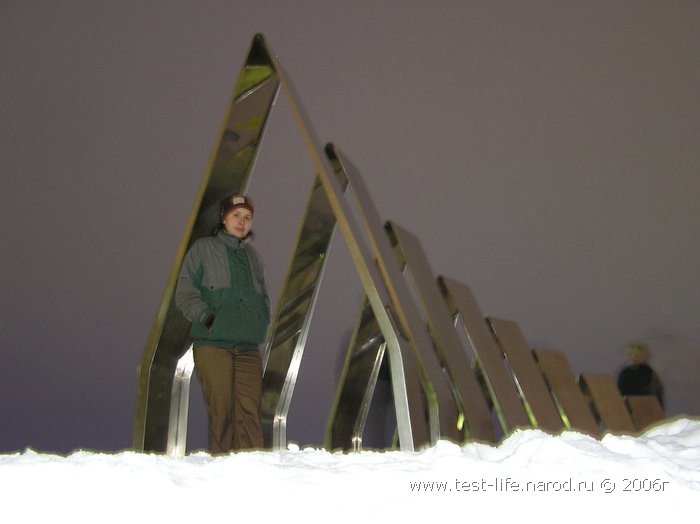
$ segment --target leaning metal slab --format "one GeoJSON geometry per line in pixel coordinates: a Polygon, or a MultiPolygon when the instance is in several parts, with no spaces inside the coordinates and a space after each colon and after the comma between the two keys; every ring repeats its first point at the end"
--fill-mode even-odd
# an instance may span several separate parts
{"type": "Polygon", "coordinates": [[[326,148],[327,155],[335,167],[344,171],[348,180],[349,188],[359,212],[360,220],[368,234],[374,257],[374,261],[387,285],[399,329],[412,342],[414,365],[419,369],[423,380],[431,387],[424,387],[423,393],[426,400],[431,432],[431,439],[434,444],[439,438],[460,442],[465,441],[466,435],[461,427],[461,411],[456,398],[451,389],[448,378],[444,373],[427,332],[419,310],[415,303],[389,238],[362,178],[354,165],[330,144],[326,148]]]}
{"type": "Polygon", "coordinates": [[[606,374],[598,374],[586,373],[579,376],[579,384],[584,394],[590,397],[594,411],[599,417],[604,430],[615,433],[632,434],[636,432],[636,427],[612,377],[606,374]]]}
{"type": "Polygon", "coordinates": [[[564,354],[557,350],[534,349],[534,354],[550,387],[563,419],[569,428],[596,436],[600,433],[597,423],[578,385],[574,374],[564,354]]]}
{"type": "Polygon", "coordinates": [[[637,429],[641,431],[645,430],[651,425],[664,420],[665,416],[664,410],[657,397],[649,395],[643,395],[635,396],[631,395],[625,397],[625,400],[637,429]]]}
{"type": "Polygon", "coordinates": [[[492,420],[484,394],[473,372],[470,360],[459,338],[452,322],[452,316],[440,292],[426,255],[417,237],[394,223],[388,222],[385,226],[399,256],[403,261],[414,283],[436,351],[444,365],[453,389],[462,405],[470,438],[488,441],[495,441],[496,437],[492,420]]]}
{"type": "MultiPolygon", "coordinates": [[[[336,225],[336,219],[319,179],[315,178],[298,234],[286,278],[270,328],[270,332],[263,354],[264,375],[261,414],[265,446],[274,449],[286,449],[286,433],[287,419],[318,294],[336,225]]],[[[337,174],[340,187],[344,189],[348,183],[341,174],[337,174]]]]}
{"type": "MultiPolygon", "coordinates": [[[[372,200],[357,169],[331,144],[327,144],[326,153],[334,169],[342,170],[348,179],[349,193],[352,197],[361,223],[368,236],[372,258],[372,266],[377,268],[388,288],[389,300],[388,310],[392,312],[391,318],[404,338],[409,341],[412,352],[402,356],[406,366],[416,370],[418,380],[423,383],[422,391],[412,391],[412,403],[417,403],[424,399],[430,431],[430,440],[433,444],[440,438],[461,442],[464,437],[459,428],[459,411],[431,344],[392,249],[372,200]]],[[[333,415],[344,419],[350,415],[342,412],[349,407],[338,403],[333,415]]],[[[347,366],[354,366],[361,362],[352,358],[352,347],[346,358],[347,366]]],[[[358,442],[357,436],[337,435],[339,440],[358,442]]],[[[387,350],[393,382],[392,348],[388,344],[387,350]]],[[[353,386],[340,382],[336,403],[341,397],[343,388],[353,386]]],[[[349,369],[349,375],[356,376],[359,371],[349,369]]],[[[354,347],[362,347],[366,342],[356,343],[354,347]]],[[[368,387],[374,388],[374,383],[368,383],[368,387]]],[[[330,421],[329,425],[333,426],[334,422],[330,421]]]]}
{"type": "Polygon", "coordinates": [[[359,320],[356,325],[351,339],[350,346],[343,368],[336,397],[327,424],[325,444],[327,449],[332,450],[338,449],[360,451],[363,447],[363,435],[367,417],[382,363],[385,356],[386,344],[369,302],[365,297],[361,308],[359,320]]]}
{"type": "Polygon", "coordinates": [[[254,38],[246,60],[242,68],[218,138],[195,199],[195,204],[176,255],[138,370],[138,381],[133,439],[133,449],[145,451],[167,451],[173,454],[184,445],[186,424],[171,421],[172,417],[186,420],[191,367],[178,364],[189,348],[188,334],[190,325],[173,303],[177,277],[185,254],[192,242],[211,233],[217,222],[219,202],[230,193],[245,191],[267,121],[269,113],[279,89],[279,80],[262,37],[258,35],[254,38]],[[179,431],[180,435],[172,435],[172,431],[179,431]],[[171,407],[179,407],[171,413],[171,407]]]}
{"type": "Polygon", "coordinates": [[[438,279],[439,287],[452,315],[464,331],[470,344],[494,405],[495,410],[505,435],[516,429],[532,426],[511,374],[506,365],[502,353],[498,347],[489,329],[470,288],[466,285],[441,275],[438,279]]]}
{"type": "Polygon", "coordinates": [[[488,317],[487,322],[511,369],[530,419],[535,426],[549,432],[556,433],[564,429],[565,425],[554,402],[549,389],[517,323],[509,320],[488,317]]]}
{"type": "Polygon", "coordinates": [[[173,384],[170,413],[167,446],[167,451],[169,455],[181,457],[185,455],[186,451],[186,441],[189,403],[189,395],[190,381],[194,366],[193,351],[191,346],[178,361],[173,384]]]}
{"type": "MultiPolygon", "coordinates": [[[[386,342],[389,359],[400,446],[402,450],[409,451],[433,442],[436,435],[434,410],[426,410],[421,399],[424,393],[427,399],[433,397],[431,383],[427,378],[411,346],[412,341],[402,334],[397,316],[398,304],[392,301],[390,291],[384,277],[375,264],[376,254],[367,244],[367,230],[357,224],[353,210],[346,200],[334,174],[339,165],[332,165],[337,157],[330,146],[322,148],[301,105],[297,103],[298,97],[287,75],[283,74],[281,66],[273,57],[275,69],[280,75],[280,86],[285,95],[303,138],[344,238],[368,299],[386,342]],[[427,421],[425,411],[429,411],[427,421]]],[[[362,211],[362,202],[358,207],[362,211]]]]}

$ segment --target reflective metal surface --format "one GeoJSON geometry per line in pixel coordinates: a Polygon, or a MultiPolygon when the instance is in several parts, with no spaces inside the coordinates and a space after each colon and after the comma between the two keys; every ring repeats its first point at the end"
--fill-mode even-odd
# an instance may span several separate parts
{"type": "MultiPolygon", "coordinates": [[[[426,400],[430,430],[430,441],[434,443],[440,438],[462,443],[465,437],[460,427],[461,414],[460,407],[451,390],[449,380],[442,367],[426,330],[424,322],[414,301],[398,260],[371,198],[358,171],[347,158],[340,158],[339,153],[329,145],[326,150],[335,165],[344,171],[348,180],[349,192],[355,200],[362,224],[369,237],[375,262],[380,271],[387,286],[396,320],[399,324],[399,329],[411,343],[410,352],[402,356],[406,366],[410,365],[419,375],[411,381],[415,386],[415,390],[411,390],[414,404],[418,402],[421,394],[417,389],[419,380],[422,384],[422,397],[426,400]]],[[[353,356],[354,347],[350,348],[346,363],[350,375],[356,376],[363,372],[355,366],[361,366],[362,360],[356,360],[353,356]]],[[[358,436],[335,435],[339,442],[357,442],[358,436]]],[[[363,347],[371,337],[355,344],[354,348],[363,347]]],[[[353,387],[343,380],[339,387],[353,387]]],[[[339,404],[339,410],[349,408],[347,405],[339,404]]],[[[389,356],[391,365],[392,352],[389,345],[389,356]]],[[[342,416],[342,412],[338,411],[335,416],[342,416]]],[[[375,387],[372,382],[368,387],[375,387]]]]}
{"type": "Polygon", "coordinates": [[[606,431],[631,434],[636,432],[636,428],[625,403],[620,394],[612,376],[604,374],[590,374],[582,374],[579,378],[579,384],[585,396],[590,399],[593,410],[603,427],[606,431]]]}
{"type": "MultiPolygon", "coordinates": [[[[141,451],[164,451],[172,455],[185,454],[190,381],[194,366],[188,334],[190,326],[174,305],[174,291],[182,260],[193,241],[210,234],[218,220],[219,201],[232,192],[245,192],[269,115],[281,87],[315,167],[316,176],[263,354],[264,363],[263,426],[267,445],[276,449],[285,447],[287,417],[331,240],[337,224],[343,234],[365,292],[327,429],[327,445],[333,449],[362,449],[363,429],[382,364],[387,357],[400,449],[412,451],[443,438],[461,442],[468,438],[492,441],[496,438],[487,402],[491,400],[505,432],[530,423],[555,432],[565,425],[597,435],[597,424],[562,353],[536,350],[539,371],[515,324],[492,319],[488,321],[516,382],[512,382],[502,357],[484,329],[483,318],[467,287],[442,278],[437,285],[421,245],[415,237],[394,224],[384,226],[357,170],[330,144],[322,147],[309,123],[293,87],[261,35],[255,36],[241,71],[178,250],[138,370],[133,449],[141,451]],[[475,354],[490,398],[485,398],[452,322],[453,315],[457,313],[475,354]],[[415,304],[403,268],[408,268],[424,313],[415,304]],[[345,197],[347,187],[353,201],[345,197]]],[[[607,428],[627,432],[629,424],[612,392],[610,376],[601,381],[587,374],[582,380],[607,428]]],[[[627,397],[637,429],[663,417],[663,411],[656,398],[627,397]]]]}
{"type": "Polygon", "coordinates": [[[167,442],[166,453],[172,456],[184,456],[186,451],[190,381],[194,367],[193,349],[191,346],[178,361],[172,388],[168,435],[167,442]]]}
{"type": "Polygon", "coordinates": [[[530,419],[537,427],[556,434],[566,427],[555,405],[549,389],[517,323],[507,320],[488,317],[487,322],[495,338],[498,345],[505,356],[523,400],[530,419]]]}
{"type": "MultiPolygon", "coordinates": [[[[311,193],[295,244],[286,279],[277,307],[277,311],[273,318],[269,337],[263,355],[264,374],[262,407],[261,412],[265,446],[275,449],[286,449],[286,434],[287,418],[318,292],[336,224],[336,220],[318,176],[314,182],[311,193]]],[[[344,189],[347,183],[341,173],[336,175],[340,189],[344,189]]]]}
{"type": "MultiPolygon", "coordinates": [[[[350,205],[343,198],[344,170],[332,147],[322,149],[309,124],[292,86],[274,55],[267,48],[262,35],[256,35],[238,80],[219,139],[196,197],[195,204],[166,286],[158,313],[140,364],[133,446],[136,450],[184,452],[191,363],[191,355],[187,353],[189,324],[175,307],[173,298],[177,276],[185,253],[193,241],[210,233],[218,218],[218,203],[228,194],[245,190],[267,119],[280,87],[284,92],[314,165],[317,177],[291,262],[286,285],[272,325],[264,355],[266,391],[263,408],[269,443],[279,448],[285,444],[286,415],[294,388],[316,294],[335,221],[340,227],[362,282],[370,308],[385,344],[379,346],[378,355],[386,349],[390,356],[392,387],[401,450],[412,450],[435,441],[440,435],[435,393],[415,352],[415,340],[406,338],[411,331],[405,323],[405,316],[395,300],[398,281],[389,287],[375,264],[377,258],[376,241],[356,223],[350,205]]],[[[360,205],[360,215],[367,216],[360,205]]]]}
{"type": "MultiPolygon", "coordinates": [[[[352,257],[363,285],[367,299],[387,346],[390,367],[400,446],[402,450],[412,450],[431,443],[433,434],[426,419],[426,409],[423,392],[432,388],[421,372],[410,343],[397,320],[396,310],[397,304],[392,303],[385,280],[376,265],[376,253],[367,246],[367,236],[372,234],[369,228],[358,225],[355,219],[356,214],[366,216],[366,207],[371,201],[359,201],[354,198],[355,207],[351,207],[349,202],[342,198],[334,179],[328,175],[324,179],[327,192],[352,257]]],[[[325,147],[326,160],[320,166],[331,171],[344,173],[352,193],[359,177],[356,172],[349,173],[334,147],[330,144],[325,147]]],[[[348,407],[340,404],[341,409],[348,407]]]]}
{"type": "Polygon", "coordinates": [[[596,436],[600,433],[598,426],[580,388],[565,356],[562,352],[555,350],[534,349],[533,353],[548,383],[556,404],[567,427],[596,436]]]}
{"type": "Polygon", "coordinates": [[[363,445],[363,434],[366,420],[382,363],[385,356],[386,344],[370,304],[365,296],[358,321],[354,330],[340,379],[337,395],[328,420],[325,446],[331,450],[339,449],[357,451],[361,450],[363,445]]]}
{"type": "Polygon", "coordinates": [[[322,148],[301,105],[297,103],[298,97],[293,86],[274,57],[272,57],[274,68],[279,74],[281,88],[285,94],[291,110],[316,169],[316,173],[320,180],[347,245],[368,299],[386,342],[390,355],[393,391],[400,446],[402,450],[411,451],[430,442],[430,437],[420,396],[420,388],[415,386],[417,371],[412,364],[408,342],[397,330],[387,290],[381,276],[373,263],[373,258],[365,243],[366,237],[365,232],[356,224],[350,207],[343,197],[343,191],[338,183],[336,173],[339,169],[339,163],[336,156],[332,154],[332,147],[322,148]]]}
{"type": "Polygon", "coordinates": [[[465,285],[440,275],[437,282],[453,317],[465,332],[476,358],[476,362],[487,387],[488,391],[504,433],[508,434],[516,428],[530,426],[531,422],[524,407],[510,372],[507,368],[503,356],[494,339],[482,314],[470,288],[465,285]]]}
{"type": "MultiPolygon", "coordinates": [[[[419,374],[408,340],[399,332],[394,312],[385,283],[375,264],[373,255],[364,242],[366,238],[365,232],[356,223],[349,204],[342,198],[342,192],[332,174],[338,169],[342,169],[337,155],[330,144],[323,150],[301,106],[296,103],[298,97],[287,76],[282,74],[281,87],[285,94],[326,192],[372,309],[387,345],[392,379],[392,388],[396,413],[398,435],[401,450],[410,451],[430,443],[432,434],[425,419],[426,410],[421,399],[421,391],[417,378],[419,374]]],[[[423,390],[429,392],[431,388],[428,380],[422,380],[423,390]]],[[[276,69],[280,71],[280,65],[276,62],[276,69]]]]}
{"type": "Polygon", "coordinates": [[[656,396],[649,395],[643,396],[635,396],[631,395],[624,398],[636,427],[639,431],[643,431],[651,425],[661,421],[665,418],[664,410],[656,396]]]}
{"type": "Polygon", "coordinates": [[[491,417],[484,394],[478,383],[471,367],[471,363],[452,323],[452,316],[440,292],[426,255],[418,239],[412,234],[393,223],[387,222],[386,229],[399,255],[404,261],[416,288],[435,347],[450,379],[452,387],[463,407],[469,438],[490,441],[494,441],[496,437],[491,417]]]}
{"type": "MultiPolygon", "coordinates": [[[[232,192],[244,192],[247,184],[269,113],[279,89],[279,80],[261,35],[256,35],[241,71],[215,147],[207,167],[171,271],[139,366],[133,444],[134,450],[155,451],[167,451],[169,444],[169,433],[172,427],[181,427],[180,421],[187,418],[187,398],[191,369],[179,363],[189,346],[188,339],[190,324],[181,314],[174,304],[174,292],[178,273],[184,256],[191,243],[203,236],[210,234],[218,220],[218,207],[221,200],[232,192]],[[173,391],[178,394],[178,401],[174,404],[173,391]],[[171,405],[179,406],[176,412],[171,412],[171,405]],[[175,373],[179,365],[182,372],[175,373]]],[[[181,429],[176,441],[181,442],[183,438],[181,429]]]]}

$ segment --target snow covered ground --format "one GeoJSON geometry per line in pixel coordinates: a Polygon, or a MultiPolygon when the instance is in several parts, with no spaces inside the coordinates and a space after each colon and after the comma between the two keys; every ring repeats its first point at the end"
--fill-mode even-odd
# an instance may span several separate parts
{"type": "Polygon", "coordinates": [[[191,522],[209,518],[231,523],[242,518],[313,522],[377,522],[381,520],[407,522],[448,517],[456,522],[482,518],[516,518],[528,521],[609,522],[612,518],[659,520],[694,514],[700,492],[700,420],[681,418],[651,428],[639,437],[605,435],[600,441],[571,431],[554,436],[535,430],[517,431],[496,447],[473,442],[462,447],[446,442],[420,452],[366,452],[346,454],[290,446],[285,452],[246,452],[218,458],[199,452],[182,458],[127,452],[108,454],[80,450],[65,457],[33,451],[0,455],[0,493],[3,522],[191,522]]]}

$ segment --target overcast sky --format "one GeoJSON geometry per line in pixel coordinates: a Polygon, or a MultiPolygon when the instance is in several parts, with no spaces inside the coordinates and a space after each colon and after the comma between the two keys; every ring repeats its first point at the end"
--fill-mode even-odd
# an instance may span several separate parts
{"type": "MultiPolygon", "coordinates": [[[[531,346],[564,351],[576,372],[615,373],[624,360],[623,345],[636,338],[652,344],[654,363],[666,384],[669,414],[699,414],[700,211],[700,3],[696,1],[219,1],[34,2],[0,1],[0,173],[2,328],[0,332],[0,451],[34,449],[64,452],[79,448],[115,450],[131,446],[138,364],[236,79],[254,34],[261,31],[287,71],[321,141],[334,141],[361,171],[383,219],[391,219],[420,237],[434,271],[470,285],[484,314],[517,321],[531,346]]],[[[336,237],[290,416],[288,436],[302,443],[320,443],[345,347],[357,313],[361,288],[341,236],[336,237]]],[[[282,97],[273,112],[249,190],[256,198],[256,244],[265,259],[273,296],[277,296],[314,171],[282,97]]],[[[205,423],[198,384],[193,381],[190,446],[205,446],[205,423]]]]}

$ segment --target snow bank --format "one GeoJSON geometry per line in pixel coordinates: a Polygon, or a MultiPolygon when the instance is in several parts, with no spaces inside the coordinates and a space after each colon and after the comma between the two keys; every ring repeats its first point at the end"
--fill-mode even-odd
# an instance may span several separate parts
{"type": "Polygon", "coordinates": [[[422,452],[364,452],[347,454],[293,447],[283,452],[245,452],[217,458],[202,452],[179,458],[125,451],[112,454],[78,451],[65,457],[28,450],[21,453],[0,455],[0,489],[3,513],[14,518],[4,522],[68,519],[72,522],[115,522],[132,521],[185,522],[206,517],[231,521],[244,517],[339,522],[384,518],[419,520],[447,516],[460,520],[480,516],[589,522],[593,519],[641,517],[659,519],[696,509],[692,503],[700,491],[700,421],[682,418],[654,427],[638,437],[607,435],[599,440],[571,431],[555,436],[536,430],[517,431],[497,446],[475,443],[459,446],[444,441],[422,452]]]}

